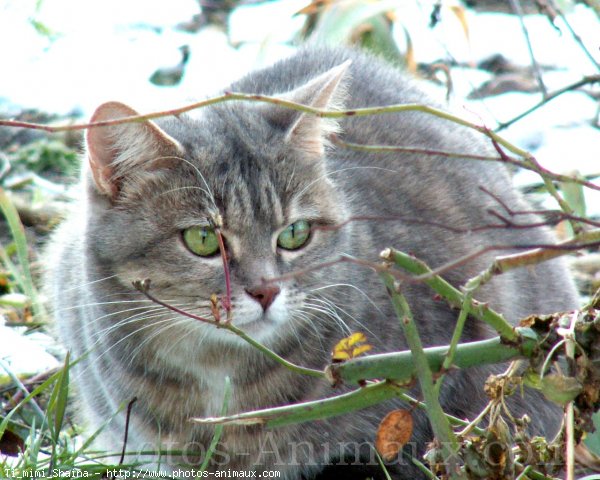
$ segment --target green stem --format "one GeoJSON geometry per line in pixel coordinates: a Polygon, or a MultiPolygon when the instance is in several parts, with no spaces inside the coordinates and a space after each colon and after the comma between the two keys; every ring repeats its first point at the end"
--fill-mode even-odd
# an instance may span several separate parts
{"type": "Polygon", "coordinates": [[[427,413],[435,436],[442,446],[443,455],[448,463],[448,468],[451,478],[459,478],[460,476],[457,472],[457,454],[459,446],[448,420],[443,411],[434,385],[433,376],[419,336],[413,316],[405,297],[399,292],[393,276],[383,271],[380,275],[391,298],[392,304],[402,327],[413,358],[415,372],[419,382],[426,407],[427,413]]]}
{"type": "Polygon", "coordinates": [[[260,351],[267,356],[280,364],[289,370],[296,373],[320,378],[324,378],[324,373],[323,371],[300,366],[290,362],[279,355],[261,343],[257,341],[248,335],[242,330],[229,323],[221,323],[216,325],[219,328],[225,329],[233,333],[260,351]]]}
{"type": "MultiPolygon", "coordinates": [[[[328,376],[342,382],[354,384],[368,379],[385,378],[400,383],[408,383],[415,377],[416,371],[411,351],[376,354],[357,358],[338,364],[334,364],[328,367],[328,376]]],[[[461,369],[490,364],[502,363],[516,359],[532,357],[538,349],[541,339],[534,331],[528,328],[518,328],[517,332],[521,339],[521,344],[507,343],[500,337],[473,342],[458,344],[454,356],[453,365],[461,369]]],[[[423,350],[430,369],[434,372],[440,371],[447,356],[448,346],[428,347],[423,350]]]]}
{"type": "Polygon", "coordinates": [[[378,450],[375,450],[375,454],[380,467],[384,474],[386,480],[392,480],[383,461],[383,460],[377,451],[378,450]]]}
{"type": "MultiPolygon", "coordinates": [[[[328,372],[330,376],[346,383],[363,383],[366,378],[386,378],[391,381],[373,383],[348,393],[325,399],[243,413],[225,417],[195,419],[197,423],[216,424],[238,424],[242,425],[265,424],[268,428],[327,418],[352,412],[397,397],[411,404],[424,405],[406,394],[398,384],[411,382],[416,373],[412,353],[408,351],[404,351],[358,358],[330,366],[328,372]]],[[[487,340],[457,345],[454,364],[460,368],[499,363],[519,358],[531,357],[538,347],[539,337],[530,329],[520,327],[519,332],[524,341],[520,347],[504,344],[499,337],[487,340]]],[[[444,346],[423,349],[428,363],[432,371],[438,371],[443,364],[448,348],[444,346]]],[[[469,423],[446,414],[451,425],[464,426],[469,423]]]]}
{"type": "MultiPolygon", "coordinates": [[[[485,304],[472,300],[468,309],[468,313],[485,322],[497,331],[506,340],[512,342],[516,342],[520,339],[513,326],[498,313],[485,304]]],[[[423,262],[402,252],[392,249],[386,249],[381,253],[381,257],[386,260],[394,262],[398,266],[411,273],[418,275],[425,275],[431,272],[428,266],[423,262]]],[[[425,279],[424,282],[449,302],[453,306],[458,307],[462,306],[465,301],[464,294],[439,276],[435,275],[425,279]]]]}
{"type": "Polygon", "coordinates": [[[223,417],[203,418],[192,419],[195,423],[208,424],[253,425],[260,424],[269,428],[278,427],[315,420],[320,420],[366,408],[399,396],[402,392],[401,388],[390,382],[383,381],[368,385],[348,393],[325,399],[265,409],[223,417]]]}
{"type": "Polygon", "coordinates": [[[441,375],[436,382],[436,390],[439,397],[440,390],[443,383],[443,379],[446,371],[448,371],[452,366],[456,352],[466,321],[473,298],[474,290],[468,290],[464,297],[462,307],[460,311],[449,347],[444,359],[441,371],[441,375]]]}

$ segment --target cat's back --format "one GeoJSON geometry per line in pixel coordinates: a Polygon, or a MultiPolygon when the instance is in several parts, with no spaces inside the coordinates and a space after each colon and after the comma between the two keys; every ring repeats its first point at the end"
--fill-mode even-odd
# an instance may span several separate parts
{"type": "Polygon", "coordinates": [[[406,103],[423,101],[427,97],[411,77],[400,69],[374,56],[353,49],[347,48],[305,47],[291,57],[278,62],[274,66],[252,72],[230,86],[231,91],[249,92],[270,95],[287,92],[310,81],[319,75],[347,61],[351,62],[349,71],[344,77],[346,93],[345,106],[349,108],[390,104],[391,102],[406,103]]]}

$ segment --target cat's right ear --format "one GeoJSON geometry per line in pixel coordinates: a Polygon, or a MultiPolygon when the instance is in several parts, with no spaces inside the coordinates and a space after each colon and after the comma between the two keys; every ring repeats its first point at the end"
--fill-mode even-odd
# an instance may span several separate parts
{"type": "MultiPolygon", "coordinates": [[[[329,135],[339,131],[339,125],[335,120],[276,106],[269,105],[263,108],[267,115],[273,123],[286,130],[285,141],[294,148],[305,152],[311,158],[321,158],[328,140],[329,135]]],[[[348,60],[334,67],[295,89],[282,95],[283,99],[318,109],[333,110],[342,110],[346,96],[345,79],[349,78],[348,69],[352,61],[348,60]]]]}
{"type": "MultiPolygon", "coordinates": [[[[130,122],[112,125],[90,127],[87,132],[86,141],[89,165],[97,190],[112,200],[116,199],[121,189],[123,183],[136,169],[151,170],[164,167],[169,160],[181,154],[183,150],[179,143],[163,131],[151,121],[134,121],[130,122]]],[[[127,105],[117,102],[108,102],[98,107],[91,119],[91,123],[109,121],[139,115],[136,111],[127,105]]]]}

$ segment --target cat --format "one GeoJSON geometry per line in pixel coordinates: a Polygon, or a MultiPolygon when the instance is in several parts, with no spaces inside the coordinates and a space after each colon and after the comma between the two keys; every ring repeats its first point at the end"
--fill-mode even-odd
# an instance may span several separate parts
{"type": "MultiPolygon", "coordinates": [[[[495,154],[487,138],[455,123],[421,112],[346,117],[335,121],[266,103],[234,101],[199,109],[194,119],[186,115],[88,129],[82,180],[82,197],[48,244],[46,282],[60,338],[79,362],[73,369],[81,419],[93,432],[113,417],[98,437],[97,444],[110,451],[120,450],[127,416],[117,411],[133,399],[127,447],[132,452],[162,448],[163,458],[138,457],[171,470],[183,463],[197,467],[213,436],[213,428],[190,423],[190,417],[220,416],[227,375],[232,383],[228,414],[327,397],[355,387],[332,388],[326,381],[292,373],[229,332],[179,315],[147,300],[131,283],[150,278],[152,295],[186,311],[211,318],[211,294],[225,297],[225,276],[215,225],[223,235],[231,283],[232,323],[292,362],[319,370],[330,364],[333,345],[352,332],[364,332],[375,353],[407,349],[403,334],[378,275],[364,266],[345,262],[289,274],[335,260],[342,254],[377,262],[380,250],[391,246],[411,254],[436,267],[491,244],[547,244],[555,241],[547,229],[476,228],[500,222],[488,210],[505,213],[498,201],[478,187],[483,186],[516,211],[532,209],[513,188],[505,167],[498,163],[401,152],[369,153],[331,145],[332,136],[360,144],[397,145],[475,154],[495,154]],[[167,455],[182,450],[193,452],[188,456],[167,455]],[[283,277],[269,284],[262,280],[283,277]]],[[[278,470],[285,479],[308,478],[347,478],[384,477],[371,448],[378,423],[398,402],[326,420],[270,430],[255,426],[225,427],[210,469],[278,470]]],[[[227,91],[272,95],[317,108],[333,110],[406,103],[433,104],[415,80],[379,59],[350,49],[311,48],[249,75],[228,87],[227,91]]],[[[577,307],[577,294],[563,261],[556,260],[496,277],[476,295],[514,322],[529,314],[562,311],[577,307]]],[[[403,288],[426,346],[448,344],[458,314],[421,284],[405,283],[403,288]]],[[[487,402],[482,385],[491,368],[448,372],[440,398],[446,411],[462,418],[473,418],[487,402]]],[[[534,393],[513,399],[515,415],[529,410],[523,405],[534,404],[531,431],[549,435],[556,432],[561,413],[534,393]]],[[[490,252],[443,274],[452,284],[459,285],[488,265],[496,252],[490,252]]],[[[424,413],[414,410],[415,424],[411,444],[419,456],[432,435],[424,413]]],[[[135,109],[112,101],[97,108],[92,122],[135,115],[135,109]]],[[[388,466],[394,479],[422,478],[422,473],[402,456],[388,466]]],[[[480,339],[493,334],[479,321],[468,319],[461,341],[480,339]]],[[[522,222],[540,220],[532,215],[518,218],[522,222]]]]}

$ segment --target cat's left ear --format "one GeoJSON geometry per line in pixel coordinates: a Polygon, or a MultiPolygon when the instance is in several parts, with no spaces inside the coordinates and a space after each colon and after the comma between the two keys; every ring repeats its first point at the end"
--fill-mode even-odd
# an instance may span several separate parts
{"type": "MultiPolygon", "coordinates": [[[[322,156],[329,134],[339,131],[339,124],[333,119],[324,119],[312,114],[299,112],[295,110],[279,107],[271,107],[273,110],[277,109],[275,115],[279,123],[287,127],[286,141],[294,148],[304,151],[311,156],[322,156]]],[[[303,85],[285,94],[283,98],[292,102],[320,109],[335,110],[343,110],[346,91],[343,83],[352,60],[348,60],[343,63],[329,70],[303,85]]]]}
{"type": "MultiPolygon", "coordinates": [[[[134,121],[120,124],[93,127],[88,130],[86,136],[86,141],[89,165],[97,191],[115,201],[124,183],[141,171],[150,171],[168,167],[174,158],[183,151],[181,145],[151,121],[134,121]]],[[[99,106],[92,117],[90,122],[99,122],[115,120],[138,115],[136,111],[130,107],[118,102],[109,102],[99,106]]]]}

